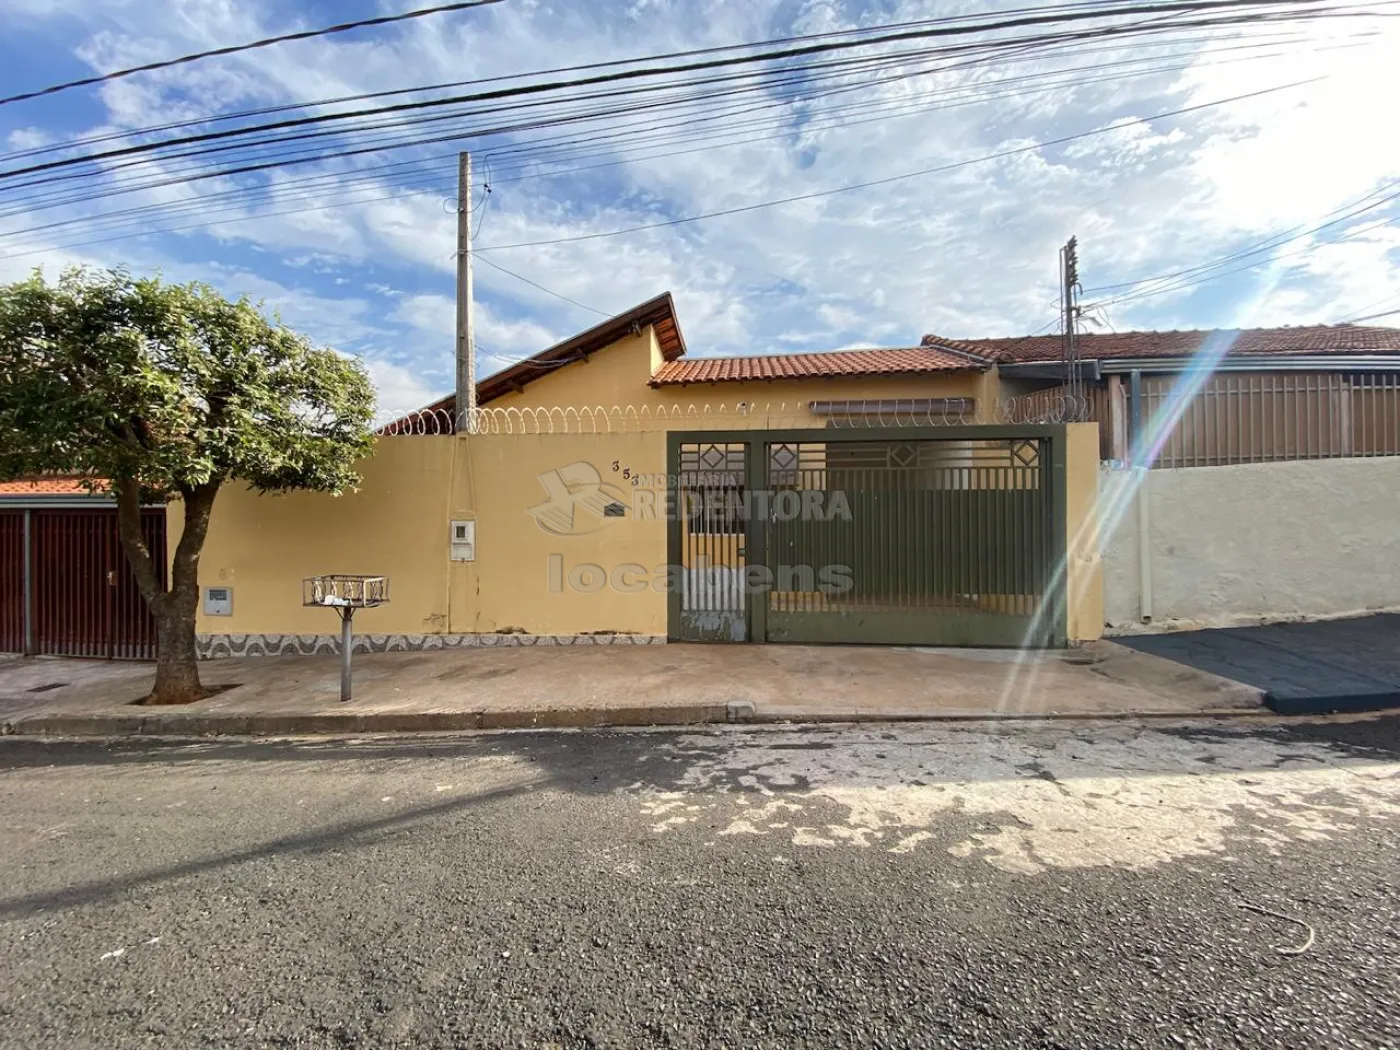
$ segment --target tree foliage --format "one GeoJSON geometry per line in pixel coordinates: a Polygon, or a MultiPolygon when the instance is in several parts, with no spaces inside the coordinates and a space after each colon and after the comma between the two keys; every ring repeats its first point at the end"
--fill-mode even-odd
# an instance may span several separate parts
{"type": "Polygon", "coordinates": [[[312,348],[304,338],[263,316],[246,298],[230,302],[205,284],[167,285],[156,279],[72,269],[51,285],[40,274],[0,289],[0,478],[55,472],[97,479],[134,480],[150,494],[171,499],[212,481],[240,480],[266,491],[308,489],[337,492],[355,483],[354,463],[371,449],[372,386],[361,365],[330,350],[312,348]]]}
{"type": "Polygon", "coordinates": [[[51,284],[39,274],[0,289],[0,481],[48,473],[79,476],[95,487],[109,486],[117,502],[120,534],[138,584],[157,620],[161,651],[154,699],[163,702],[191,699],[199,690],[193,643],[198,559],[217,492],[225,482],[244,482],[267,493],[301,488],[336,493],[356,483],[355,463],[372,451],[373,388],[360,364],[308,341],[265,315],[245,298],[230,302],[205,284],[174,285],[117,271],[71,269],[51,284]],[[184,504],[184,529],[171,562],[168,584],[144,545],[139,524],[142,499],[178,499],[184,504]]]}

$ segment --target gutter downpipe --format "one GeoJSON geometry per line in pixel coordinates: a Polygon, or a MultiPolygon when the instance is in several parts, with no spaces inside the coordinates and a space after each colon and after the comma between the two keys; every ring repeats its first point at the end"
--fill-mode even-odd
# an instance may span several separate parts
{"type": "Polygon", "coordinates": [[[1129,401],[1129,417],[1131,469],[1136,490],[1138,539],[1140,621],[1145,624],[1151,623],[1153,616],[1153,600],[1150,540],[1151,509],[1150,502],[1150,463],[1144,462],[1142,376],[1141,370],[1133,370],[1130,374],[1129,401]]]}

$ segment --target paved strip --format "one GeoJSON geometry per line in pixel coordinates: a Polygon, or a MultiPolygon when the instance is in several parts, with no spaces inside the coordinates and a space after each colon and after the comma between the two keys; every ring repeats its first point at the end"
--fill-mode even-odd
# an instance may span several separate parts
{"type": "Polygon", "coordinates": [[[0,1047],[49,1048],[639,1047],[1392,1047],[1400,1044],[1400,718],[1262,725],[1101,723],[497,734],[469,737],[296,742],[0,741],[0,1047]],[[1248,903],[1309,923],[1317,938],[1302,956],[1280,955],[1306,939],[1296,923],[1243,909],[1248,903]]]}
{"type": "Polygon", "coordinates": [[[1379,615],[1355,619],[1119,637],[1114,640],[1125,646],[1264,689],[1266,704],[1281,713],[1372,710],[1400,705],[1400,615],[1379,615]]]}

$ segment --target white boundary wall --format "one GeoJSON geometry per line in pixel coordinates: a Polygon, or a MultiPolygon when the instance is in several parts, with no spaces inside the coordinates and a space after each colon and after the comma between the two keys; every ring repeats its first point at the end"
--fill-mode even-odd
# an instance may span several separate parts
{"type": "MultiPolygon", "coordinates": [[[[1141,620],[1142,568],[1139,558],[1140,498],[1129,499],[1115,529],[1106,521],[1103,551],[1106,632],[1112,634],[1191,627],[1242,625],[1277,620],[1338,617],[1400,607],[1400,457],[1277,462],[1148,471],[1148,542],[1152,623],[1141,620]]],[[[1099,490],[1106,495],[1120,491],[1132,473],[1106,469],[1099,490]]]]}

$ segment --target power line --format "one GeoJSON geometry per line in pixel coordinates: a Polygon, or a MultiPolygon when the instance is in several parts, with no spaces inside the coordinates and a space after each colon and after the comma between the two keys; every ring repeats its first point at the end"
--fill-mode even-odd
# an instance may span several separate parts
{"type": "MultiPolygon", "coordinates": [[[[404,189],[399,192],[384,194],[368,197],[352,197],[343,195],[343,191],[337,187],[328,187],[326,192],[333,192],[337,194],[332,203],[315,203],[302,207],[277,210],[246,215],[236,215],[217,218],[206,218],[198,222],[151,230],[147,221],[138,217],[132,222],[141,232],[129,234],[117,233],[113,236],[84,239],[76,242],[63,243],[51,247],[67,249],[122,240],[131,238],[161,234],[185,232],[196,229],[257,220],[262,219],[323,210],[333,207],[362,205],[410,197],[429,192],[440,192],[434,187],[423,189],[404,189]]],[[[780,136],[766,135],[739,139],[735,141],[700,147],[691,150],[679,152],[697,152],[715,148],[724,148],[730,145],[737,145],[760,141],[769,141],[780,136]]],[[[516,178],[542,177],[547,176],[551,177],[563,175],[576,171],[605,165],[584,165],[533,175],[523,175],[498,181],[511,181],[516,178]]],[[[0,258],[15,258],[42,253],[51,248],[37,248],[8,254],[0,258]]],[[[638,160],[663,159],[676,156],[678,151],[668,150],[648,156],[632,158],[638,160]]],[[[207,211],[207,205],[201,200],[185,202],[181,207],[193,209],[197,211],[207,211]]],[[[94,222],[100,221],[103,217],[99,216],[94,219],[74,219],[62,224],[49,225],[87,224],[90,228],[94,222]]],[[[36,227],[12,232],[0,236],[18,236],[48,227],[36,227]]],[[[1096,134],[1122,127],[1131,126],[1125,124],[1096,130],[1085,134],[1096,134]]],[[[517,247],[498,245],[476,251],[490,251],[505,247],[517,247]]],[[[360,192],[376,190],[377,185],[362,187],[360,192]]],[[[811,125],[815,130],[821,130],[829,125],[811,125]]],[[[909,116],[917,115],[920,110],[915,111],[900,115],[909,116]]],[[[830,127],[842,127],[847,125],[838,122],[830,127]]],[[[121,225],[107,228],[110,230],[121,230],[121,225]]],[[[979,159],[994,159],[1006,154],[997,154],[992,157],[979,159]]],[[[1040,147],[1037,146],[1023,147],[1029,151],[1040,147]]],[[[1208,105],[1224,104],[1229,99],[1208,105]]],[[[608,163],[626,163],[625,159],[608,163]]],[[[978,160],[960,162],[965,164],[978,162],[978,160]]],[[[1148,117],[1141,120],[1153,120],[1159,117],[1148,117]]],[[[334,176],[318,176],[319,179],[331,178],[334,176]]],[[[929,172],[919,172],[911,174],[924,174],[929,172]]],[[[929,169],[930,172],[944,169],[929,169]]],[[[869,118],[875,120],[888,118],[869,118]]],[[[903,178],[909,176],[898,176],[895,178],[903,178]]],[[[1280,88],[1268,90],[1282,90],[1280,88]]],[[[118,216],[122,213],[113,213],[118,216]]],[[[484,257],[477,256],[485,261],[484,257]]]]}
{"type": "MultiPolygon", "coordinates": [[[[561,140],[555,139],[552,143],[549,138],[526,141],[523,145],[493,150],[482,155],[489,157],[513,155],[517,163],[534,154],[550,152],[559,154],[563,151],[574,150],[591,142],[605,143],[612,147],[614,140],[624,139],[617,130],[610,129],[598,134],[590,132],[589,137],[581,138],[573,132],[561,140]]],[[[906,79],[911,76],[922,75],[926,70],[916,70],[912,72],[905,70],[892,77],[878,77],[860,84],[849,84],[815,93],[804,95],[799,91],[793,94],[779,97],[756,106],[749,106],[748,110],[790,106],[809,102],[818,98],[892,80],[906,79]]],[[[1015,49],[1023,53],[1020,57],[1010,57],[994,54],[973,58],[965,62],[932,67],[931,71],[935,72],[965,64],[980,64],[984,62],[1024,60],[1024,52],[1031,48],[1062,47],[1071,34],[1065,34],[1058,37],[1042,35],[1038,38],[1022,38],[999,45],[1004,48],[1014,45],[1015,49]]],[[[259,215],[236,216],[188,224],[164,230],[152,230],[143,225],[141,235],[170,232],[180,232],[205,226],[243,221],[307,211],[321,210],[332,205],[326,204],[314,204],[308,207],[296,209],[284,209],[259,215]]],[[[166,208],[172,215],[174,210],[187,208],[205,210],[207,206],[204,201],[232,194],[260,193],[264,188],[260,186],[246,186],[238,189],[207,195],[173,205],[148,205],[143,209],[130,209],[128,214],[146,210],[166,208]]],[[[178,176],[162,182],[153,183],[149,182],[138,185],[122,183],[114,190],[96,195],[69,197],[65,200],[54,199],[44,206],[53,207],[96,199],[110,192],[133,192],[138,189],[147,188],[191,180],[186,176],[178,176]]],[[[42,229],[74,224],[85,224],[97,229],[100,223],[118,218],[123,212],[106,215],[74,217],[62,223],[52,223],[45,226],[10,231],[2,236],[21,236],[42,229]]],[[[840,127],[861,121],[829,123],[827,113],[818,118],[823,123],[809,122],[789,132],[780,131],[774,135],[752,137],[734,142],[726,142],[724,146],[741,144],[745,142],[770,140],[775,137],[828,127],[840,127]]],[[[668,101],[666,105],[704,106],[716,97],[713,92],[698,92],[668,101]]],[[[860,102],[845,108],[855,111],[865,108],[872,111],[908,104],[909,98],[860,102]]],[[[512,176],[499,177],[494,181],[513,181],[518,178],[528,178],[561,175],[572,171],[585,170],[589,167],[602,167],[608,164],[569,167],[560,171],[528,173],[512,176]]],[[[335,202],[351,205],[400,198],[422,190],[415,188],[406,194],[402,192],[368,198],[359,197],[339,199],[335,202]]],[[[425,142],[451,140],[476,134],[497,133],[513,133],[518,127],[465,131],[429,140],[425,142]]],[[[1053,70],[1046,73],[1039,73],[1020,78],[1006,78],[993,82],[992,86],[1019,80],[1041,79],[1048,82],[1048,78],[1077,72],[1081,70],[1053,70]]],[[[894,55],[874,58],[846,59],[841,61],[842,65],[879,62],[885,64],[900,61],[910,56],[907,52],[894,55]]],[[[999,96],[995,93],[965,96],[953,104],[970,104],[992,98],[1019,94],[1019,92],[1006,92],[999,96]]],[[[684,123],[699,124],[709,124],[723,117],[730,118],[746,109],[732,109],[728,114],[702,116],[684,123]]],[[[568,117],[566,121],[581,120],[599,120],[620,110],[609,109],[596,112],[568,117]]],[[[673,128],[679,126],[673,118],[667,118],[663,123],[646,126],[640,130],[646,131],[661,128],[673,128]]],[[[299,181],[323,181],[340,179],[339,173],[312,176],[305,180],[292,180],[294,184],[299,181]]],[[[248,169],[235,169],[235,172],[223,171],[194,175],[193,178],[210,178],[232,174],[248,169]]],[[[722,124],[714,130],[721,134],[730,134],[740,125],[730,119],[728,127],[722,124]]],[[[643,144],[643,139],[634,134],[628,134],[625,139],[625,144],[634,147],[643,144]]],[[[297,198],[283,195],[279,186],[274,185],[271,195],[273,199],[285,199],[289,202],[297,198]]],[[[992,44],[984,43],[977,45],[959,45],[956,50],[965,52],[974,48],[991,49],[992,44]]],[[[84,244],[124,239],[120,236],[77,242],[84,244]]],[[[253,166],[253,170],[263,170],[281,166],[276,163],[266,163],[253,166]]],[[[380,166],[387,169],[408,167],[417,162],[409,162],[380,166]]],[[[662,135],[655,145],[676,141],[676,136],[662,135]]],[[[799,82],[817,80],[827,77],[829,73],[801,78],[799,82]]],[[[349,153],[373,152],[388,145],[350,151],[349,153]]],[[[776,71],[780,76],[792,76],[799,71],[789,69],[776,71]]],[[[1073,84],[1111,78],[1081,78],[1069,82],[1073,84]]],[[[558,125],[560,120],[538,122],[537,126],[558,125]]],[[[1093,49],[1077,48],[1072,53],[1077,56],[1093,49]]],[[[409,171],[404,175],[415,177],[420,174],[426,176],[426,172],[409,171]]],[[[632,107],[638,110],[656,108],[655,104],[632,107]]],[[[917,54],[944,53],[950,49],[938,49],[934,52],[922,51],[917,54]]],[[[1120,32],[1135,28],[1130,27],[1112,27],[1113,31],[1120,32]]],[[[402,145],[419,145],[426,144],[423,140],[406,143],[402,145]]],[[[771,122],[770,118],[762,118],[756,122],[760,125],[771,122]]],[[[1223,48],[1219,50],[1232,50],[1261,45],[1241,45],[1241,48],[1223,48]]],[[[1127,60],[1131,62],[1152,61],[1156,58],[1127,60]]],[[[1178,23],[1167,28],[1179,29],[1186,23],[1178,23]]],[[[1147,46],[1147,42],[1142,41],[1128,46],[1147,46]]],[[[934,96],[947,95],[950,91],[938,91],[934,96]]],[[[366,177],[362,175],[350,181],[365,181],[366,177]]],[[[1155,71],[1147,69],[1139,71],[1144,75],[1155,71]]],[[[601,154],[608,157],[613,155],[608,149],[601,154]]],[[[947,104],[925,108],[947,108],[947,104]]],[[[624,159],[607,162],[612,163],[626,163],[624,159]]],[[[702,146],[697,149],[718,148],[714,146],[702,146]]],[[[669,85],[665,90],[673,90],[677,85],[669,85]]],[[[635,159],[655,159],[651,157],[638,157],[635,159]]],[[[586,155],[570,159],[586,159],[586,155]]],[[[1127,63],[1106,63],[1111,66],[1127,63]]],[[[754,124],[755,120],[740,123],[754,124]]],[[[32,251],[15,254],[34,254],[32,251]]],[[[728,94],[742,94],[737,90],[728,94]]],[[[74,247],[78,245],[62,245],[62,247],[74,247]]],[[[1205,26],[1205,28],[1219,28],[1216,26],[1205,26]]],[[[1163,69],[1170,69],[1175,67],[1159,67],[1163,69]]],[[[928,98],[927,93],[919,98],[928,98]]],[[[108,225],[108,229],[119,228],[108,225]]],[[[920,110],[916,108],[909,115],[920,110]]],[[[678,139],[685,142],[685,136],[678,139]]],[[[318,154],[318,159],[326,154],[318,154]]],[[[291,184],[283,184],[295,189],[291,184]]],[[[655,156],[668,156],[664,153],[655,156]]],[[[965,90],[959,86],[958,91],[965,90]]],[[[830,110],[830,114],[838,110],[830,110]]],[[[526,170],[522,167],[516,170],[526,170]]]]}
{"type": "MultiPolygon", "coordinates": [[[[153,188],[188,181],[195,181],[261,171],[297,164],[340,157],[356,156],[398,146],[422,146],[436,142],[457,141],[467,138],[503,134],[511,134],[528,129],[581,121],[597,120],[626,110],[614,109],[584,112],[562,118],[487,128],[476,128],[464,129],[431,138],[407,140],[395,139],[353,149],[342,150],[337,152],[327,152],[323,149],[314,149],[309,155],[288,160],[269,160],[259,163],[217,170],[180,172],[165,179],[138,183],[120,182],[115,187],[95,195],[84,196],[52,197],[40,203],[40,207],[56,207],[109,195],[131,192],[145,188],[153,188]]],[[[661,103],[650,103],[630,106],[632,110],[655,109],[660,105],[691,104],[703,104],[715,96],[712,92],[708,94],[700,93],[661,103]]],[[[1063,46],[1061,42],[1068,38],[1067,34],[1057,38],[1052,36],[1011,41],[1019,51],[1025,52],[1029,48],[1038,46],[1045,47],[1047,41],[1051,44],[1063,46]]],[[[905,54],[873,59],[844,60],[845,63],[857,63],[880,62],[887,64],[898,61],[903,57],[909,57],[905,54]]],[[[1088,35],[1099,35],[1106,33],[1133,32],[1135,26],[1088,30],[1088,35]]],[[[790,105],[802,100],[799,95],[768,103],[756,108],[769,108],[780,105],[790,105]]],[[[936,68],[903,72],[893,79],[898,79],[940,71],[936,68]]],[[[990,48],[994,45],[984,43],[979,45],[962,45],[954,49],[943,49],[961,51],[990,48]]],[[[1189,25],[1209,28],[1221,28],[1225,23],[1192,23],[1189,25]]],[[[972,60],[972,64],[993,61],[996,56],[985,56],[972,60]]],[[[849,85],[824,93],[829,94],[856,89],[849,85]]],[[[91,175],[60,175],[59,179],[87,178],[91,175]]],[[[782,75],[791,76],[799,72],[791,69],[779,71],[782,75]]],[[[1179,22],[1169,27],[1158,27],[1178,29],[1188,24],[1179,22]]],[[[12,198],[12,210],[20,201],[12,198]]],[[[697,122],[707,122],[715,118],[706,117],[697,122]]],[[[737,89],[726,94],[743,93],[737,89]]],[[[1136,46],[1144,46],[1146,42],[1139,42],[1136,46]]],[[[536,148],[527,144],[526,149],[536,148]]],[[[23,185],[38,185],[36,182],[23,185]]],[[[669,90],[677,85],[670,85],[669,90]]]]}
{"type": "MultiPolygon", "coordinates": [[[[802,57],[882,44],[1104,18],[1103,12],[1095,10],[1020,16],[969,25],[946,25],[875,35],[860,41],[825,42],[671,66],[651,66],[586,77],[515,86],[437,99],[413,101],[388,106],[308,116],[245,127],[206,132],[139,144],[0,171],[0,180],[155,151],[261,133],[395,113],[417,111],[464,103],[492,101],[571,88],[802,57]]],[[[1113,14],[1189,14],[1207,12],[1221,8],[1298,6],[1299,0],[1174,0],[1162,3],[1146,3],[1114,9],[1113,14]]],[[[1258,14],[1243,20],[1257,22],[1264,16],[1258,14]]],[[[1301,0],[1313,4],[1320,0],[1301,0]]]]}
{"type": "Polygon", "coordinates": [[[1319,77],[1268,88],[1126,121],[1106,127],[1060,137],[948,164],[868,181],[723,210],[604,232],[477,248],[475,253],[570,243],[616,237],[647,230],[677,226],[713,218],[746,213],[790,203],[822,198],[841,193],[870,188],[917,177],[945,172],[1025,153],[1143,124],[1315,83],[1325,78],[1319,77]]]}
{"type": "Polygon", "coordinates": [[[225,56],[288,42],[308,39],[446,13],[497,4],[504,0],[469,0],[440,6],[334,25],[324,28],[281,35],[243,44],[206,51],[77,80],[19,94],[0,99],[0,106],[55,94],[75,88],[95,85],[145,72],[149,72],[195,62],[208,58],[225,56]]]}
{"type": "MultiPolygon", "coordinates": [[[[1281,259],[1311,254],[1319,245],[1309,245],[1293,251],[1258,259],[1245,265],[1225,270],[1217,270],[1220,266],[1267,251],[1271,252],[1276,248],[1371,211],[1400,197],[1400,194],[1394,194],[1368,207],[1357,209],[1333,221],[1321,224],[1296,236],[1277,241],[1266,248],[1240,252],[1211,263],[1180,272],[1177,279],[1138,291],[1134,291],[1091,303],[1090,307],[1106,307],[1196,286],[1227,276],[1248,271],[1281,259]],[[1196,275],[1188,281],[1180,278],[1187,275],[1196,275]]],[[[1323,245],[1339,243],[1356,237],[1373,230],[1393,225],[1400,221],[1399,217],[1379,221],[1319,242],[1323,245]]]]}
{"type": "Polygon", "coordinates": [[[488,259],[476,258],[473,251],[474,258],[478,261],[482,262],[549,295],[580,308],[607,318],[613,315],[589,306],[569,297],[548,288],[520,274],[506,268],[488,259]]]}
{"type": "MultiPolygon", "coordinates": [[[[923,95],[919,100],[952,96],[953,101],[929,105],[913,104],[905,97],[857,102],[826,109],[797,129],[784,126],[775,132],[719,141],[720,136],[731,136],[744,127],[785,124],[787,117],[781,114],[736,122],[728,118],[751,110],[807,104],[819,98],[898,78],[881,78],[863,85],[850,85],[809,96],[786,96],[761,105],[704,116],[680,124],[672,117],[636,129],[644,132],[662,131],[661,136],[628,134],[628,147],[657,147],[697,140],[694,135],[671,133],[687,124],[709,124],[722,119],[726,122],[699,139],[707,145],[644,156],[616,155],[612,140],[623,137],[615,129],[586,139],[573,135],[564,138],[527,140],[523,145],[481,153],[489,164],[493,158],[515,156],[517,173],[498,178],[493,174],[493,183],[560,175],[636,161],[669,157],[751,143],[771,143],[800,132],[805,134],[915,116],[933,110],[942,110],[1043,91],[1060,83],[1052,79],[1110,66],[1137,66],[1150,59],[1136,59],[1001,78],[976,86],[994,90],[969,94],[963,85],[923,95]],[[528,172],[522,159],[536,153],[556,153],[555,164],[564,152],[597,142],[606,148],[567,160],[587,160],[600,155],[615,158],[600,164],[581,164],[553,171],[528,172]],[[874,112],[875,116],[850,121],[833,119],[843,113],[874,112]],[[1005,85],[1041,81],[1041,85],[1010,91],[995,90],[1005,85]]],[[[206,194],[181,202],[161,202],[95,215],[83,215],[0,233],[0,240],[70,226],[81,226],[88,232],[118,229],[123,225],[138,225],[145,232],[151,232],[143,217],[154,212],[171,219],[182,211],[207,213],[210,205],[223,200],[233,206],[237,197],[260,197],[266,202],[307,200],[306,192],[342,194],[357,183],[380,181],[376,171],[411,168],[420,161],[407,161],[364,169],[308,176],[269,186],[247,186],[206,194]]],[[[1188,66],[1173,65],[1130,69],[1097,77],[1076,77],[1061,83],[1080,85],[1179,70],[1188,66]]],[[[440,177],[456,163],[443,155],[444,166],[404,171],[403,177],[440,177]]],[[[1272,43],[1210,49],[1196,54],[1270,47],[1272,43]]],[[[41,207],[52,207],[98,199],[90,196],[51,201],[41,207]]],[[[243,220],[210,217],[203,224],[243,220]]],[[[1287,52],[1274,51],[1259,58],[1277,57],[1287,52]]],[[[15,206],[8,214],[22,214],[26,209],[15,206]]],[[[123,192],[135,192],[141,186],[126,186],[123,192]]],[[[351,199],[343,199],[344,204],[365,203],[351,199]]],[[[334,205],[312,205],[306,211],[334,205]]],[[[1252,61],[1249,57],[1225,61],[1252,61]]]]}
{"type": "MultiPolygon", "coordinates": [[[[1367,304],[1352,312],[1358,314],[1382,305],[1388,305],[1393,302],[1400,301],[1400,294],[1392,292],[1367,304]]],[[[1368,319],[1367,318],[1350,317],[1337,323],[1344,324],[1354,323],[1358,320],[1368,319]]],[[[1369,316],[1386,316],[1385,314],[1369,316]]]]}
{"type": "MultiPolygon", "coordinates": [[[[1392,182],[1356,201],[1337,209],[1323,217],[1331,220],[1293,234],[1300,227],[1293,227],[1256,244],[1208,263],[1157,276],[1085,289],[1086,292],[1106,291],[1121,288],[1137,288],[1195,274],[1290,243],[1380,207],[1400,197],[1400,193],[1391,194],[1369,205],[1365,203],[1400,183],[1392,182]],[[1329,219],[1335,215],[1341,217],[1329,219]]],[[[1124,297],[1111,297],[1100,302],[1111,303],[1124,297]]]]}
{"type": "Polygon", "coordinates": [[[1353,319],[1342,323],[1349,324],[1355,324],[1361,322],[1392,316],[1400,314],[1400,309],[1383,312],[1353,319]]]}
{"type": "MultiPolygon", "coordinates": [[[[814,199],[957,169],[1021,154],[1167,118],[1265,95],[1317,82],[1320,78],[1313,78],[1143,117],[1108,126],[935,167],[815,192],[708,213],[605,232],[544,240],[473,248],[474,256],[481,261],[489,262],[481,253],[528,247],[534,247],[608,238],[654,229],[682,225],[707,219],[745,213],[810,199],[814,199]]],[[[151,232],[168,233],[180,232],[205,226],[321,210],[318,206],[230,219],[198,223],[151,232]]],[[[125,239],[122,235],[60,245],[63,249],[125,239]]],[[[414,195],[401,193],[341,203],[348,204],[366,204],[414,195]]],[[[47,249],[37,249],[0,257],[11,258],[37,254],[47,249]]]]}
{"type": "MultiPolygon", "coordinates": [[[[18,197],[10,196],[11,208],[10,214],[15,214],[17,206],[21,204],[29,205],[28,209],[56,207],[85,202],[103,197],[133,192],[142,189],[156,188],[182,181],[197,169],[187,169],[183,172],[164,173],[170,177],[164,177],[157,181],[134,182],[124,181],[109,189],[96,194],[75,195],[71,194],[23,195],[18,197]]],[[[968,65],[975,65],[993,61],[995,56],[985,56],[968,61],[935,67],[917,68],[911,71],[904,70],[894,76],[874,79],[863,83],[849,84],[822,92],[804,95],[800,92],[775,99],[751,108],[760,109],[789,106],[802,102],[809,102],[829,95],[842,93],[934,72],[944,72],[968,65]]],[[[1003,78],[993,83],[998,85],[1040,79],[1087,69],[1101,68],[1091,66],[1029,74],[1023,77],[1003,78]]],[[[525,152],[538,152],[541,146],[548,144],[547,140],[529,140],[522,146],[517,146],[507,149],[491,150],[488,155],[494,157],[525,152]]],[[[679,100],[680,104],[689,105],[698,104],[703,105],[712,104],[717,96],[712,92],[698,92],[679,100]]],[[[908,103],[907,99],[900,98],[859,104],[864,105],[884,106],[908,103]]],[[[797,78],[794,82],[799,86],[826,78],[830,74],[820,74],[816,76],[805,76],[797,78]]],[[[1136,58],[1104,64],[1108,66],[1128,65],[1155,60],[1150,58],[1136,58]]],[[[1216,50],[1240,50],[1271,46],[1274,41],[1252,44],[1216,50]]],[[[615,114],[617,110],[608,110],[595,114],[583,114],[583,118],[593,119],[615,114]]],[[[564,145],[572,146],[588,140],[580,140],[576,135],[559,141],[564,145]]],[[[601,136],[595,135],[591,141],[601,141],[617,135],[616,130],[610,130],[601,136]]],[[[408,166],[415,162],[400,162],[402,163],[378,166],[386,170],[408,166]]],[[[674,118],[667,118],[663,124],[651,126],[670,128],[677,126],[674,118]]],[[[689,123],[706,123],[716,119],[723,114],[704,117],[689,123]]],[[[496,129],[478,129],[473,130],[472,134],[479,136],[489,134],[496,129]]],[[[329,159],[322,149],[313,150],[313,156],[319,159],[329,159]]],[[[1094,48],[1078,48],[1075,53],[1075,57],[1092,52],[1094,48]]],[[[1035,55],[1020,55],[1003,61],[1023,61],[1035,55]]],[[[297,181],[313,181],[335,176],[320,175],[297,181]]],[[[256,192],[258,187],[246,187],[241,192],[256,192]]],[[[934,92],[934,96],[947,94],[950,89],[934,92]]],[[[1139,47],[1146,46],[1144,41],[1126,46],[1139,47]]],[[[59,177],[65,179],[89,176],[70,176],[59,177]]],[[[894,62],[906,56],[895,55],[894,62]]],[[[401,144],[410,145],[420,144],[412,141],[401,144]]],[[[1200,54],[1210,53],[1211,49],[1207,49],[1200,54]]],[[[442,160],[450,160],[448,156],[442,156],[442,160]]],[[[883,64],[893,64],[888,59],[883,64]]],[[[1144,69],[1143,74],[1153,71],[1144,69]]],[[[951,90],[966,90],[960,87],[951,90]]],[[[507,178],[499,181],[513,181],[507,178]]],[[[724,94],[740,93],[731,91],[724,94]]],[[[897,64],[895,68],[903,70],[897,64]]],[[[924,98],[931,97],[925,94],[924,98]]]]}
{"type": "MultiPolygon", "coordinates": [[[[4,154],[4,159],[44,154],[121,138],[143,136],[200,125],[402,95],[484,84],[631,65],[646,61],[658,61],[709,54],[732,52],[773,45],[869,34],[891,29],[974,20],[984,16],[979,13],[865,27],[857,27],[822,33],[769,39],[765,41],[717,46],[503,75],[349,95],[312,101],[251,109],[120,131],[4,154]]],[[[1056,10],[1103,8],[1107,15],[1131,0],[1081,0],[1057,6],[1056,10]]],[[[1001,13],[1007,15],[1048,9],[1042,6],[1009,10],[1001,13]]]]}

